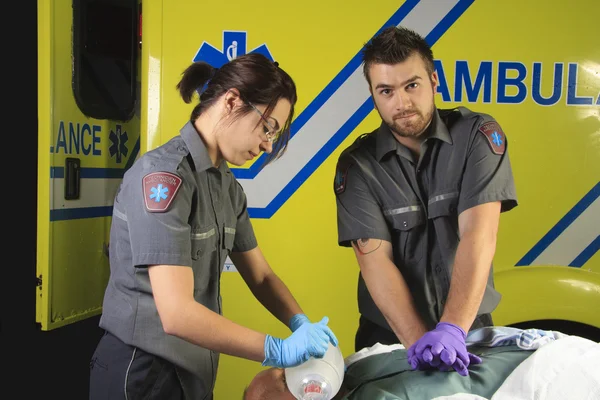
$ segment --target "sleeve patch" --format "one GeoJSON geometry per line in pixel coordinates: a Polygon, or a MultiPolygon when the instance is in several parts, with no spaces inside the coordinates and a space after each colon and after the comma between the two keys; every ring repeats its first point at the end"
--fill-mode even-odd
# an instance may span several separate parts
{"type": "Polygon", "coordinates": [[[346,188],[347,175],[351,164],[340,163],[337,167],[334,182],[334,190],[336,195],[342,194],[346,188]]]}
{"type": "Polygon", "coordinates": [[[492,151],[493,152],[498,155],[504,154],[506,146],[506,139],[504,134],[501,128],[498,123],[494,121],[484,123],[479,129],[479,132],[483,133],[487,139],[492,151]]]}
{"type": "Polygon", "coordinates": [[[182,182],[181,178],[174,174],[166,172],[153,172],[143,177],[143,191],[145,207],[148,212],[163,212],[167,211],[172,202],[175,197],[182,182]]]}

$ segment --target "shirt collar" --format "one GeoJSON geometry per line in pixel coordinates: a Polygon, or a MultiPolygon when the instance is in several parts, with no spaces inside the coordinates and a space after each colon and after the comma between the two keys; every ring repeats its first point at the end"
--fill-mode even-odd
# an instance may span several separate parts
{"type": "MultiPolygon", "coordinates": [[[[214,167],[207,150],[206,146],[201,138],[192,121],[188,121],[180,130],[180,134],[187,146],[195,165],[196,171],[200,172],[214,167]]],[[[223,161],[218,169],[224,172],[229,170],[227,163],[223,161]]]]}
{"type": "MultiPolygon", "coordinates": [[[[400,155],[412,160],[412,155],[408,149],[397,141],[386,123],[382,122],[376,134],[376,156],[379,161],[387,154],[392,151],[396,151],[400,155]]],[[[432,123],[432,127],[427,129],[431,132],[425,140],[433,138],[441,140],[449,144],[453,143],[447,127],[439,115],[437,108],[435,108],[434,111],[432,123]]]]}
{"type": "Polygon", "coordinates": [[[435,108],[434,113],[433,124],[434,122],[434,127],[433,131],[428,138],[435,138],[443,141],[451,145],[453,142],[446,125],[440,116],[437,108],[435,108]]]}
{"type": "Polygon", "coordinates": [[[398,151],[399,153],[404,150],[410,153],[407,149],[400,145],[397,141],[386,123],[382,121],[381,125],[376,133],[376,156],[378,161],[381,161],[385,155],[393,151],[398,151]]]}

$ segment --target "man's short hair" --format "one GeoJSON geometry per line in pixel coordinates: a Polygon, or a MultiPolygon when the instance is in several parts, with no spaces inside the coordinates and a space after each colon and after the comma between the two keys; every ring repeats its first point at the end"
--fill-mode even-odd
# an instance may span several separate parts
{"type": "Polygon", "coordinates": [[[284,373],[282,373],[283,370],[279,368],[269,368],[258,373],[255,377],[245,389],[243,395],[243,400],[253,400],[277,398],[288,391],[284,373]],[[271,374],[271,372],[278,372],[278,375],[271,374]],[[264,378],[268,378],[266,382],[264,378]]]}
{"type": "Polygon", "coordinates": [[[422,36],[412,30],[402,27],[393,26],[384,29],[367,43],[362,52],[363,70],[364,75],[370,86],[371,83],[369,73],[370,67],[374,64],[383,64],[392,65],[400,63],[404,61],[415,53],[419,54],[425,63],[426,68],[429,75],[433,74],[434,68],[433,53],[430,46],[422,36]]]}

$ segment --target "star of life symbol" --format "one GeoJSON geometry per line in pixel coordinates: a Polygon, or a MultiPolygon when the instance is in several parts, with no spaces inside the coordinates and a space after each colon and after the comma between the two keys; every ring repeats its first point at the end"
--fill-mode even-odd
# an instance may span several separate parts
{"type": "Polygon", "coordinates": [[[182,179],[178,175],[165,171],[158,171],[156,172],[152,172],[144,176],[142,183],[143,189],[144,201],[147,212],[166,212],[173,201],[182,183],[182,179]]]}
{"type": "Polygon", "coordinates": [[[493,142],[497,147],[501,146],[503,142],[501,136],[496,132],[498,131],[494,131],[492,135],[491,134],[493,142]]]}
{"type": "Polygon", "coordinates": [[[266,44],[263,44],[247,52],[247,31],[223,31],[223,51],[206,42],[203,42],[193,59],[193,62],[204,61],[216,68],[220,68],[224,64],[242,55],[252,53],[258,53],[263,55],[272,61],[274,60],[266,44]]]}
{"type": "Polygon", "coordinates": [[[158,203],[159,202],[164,199],[165,200],[167,199],[169,190],[167,187],[163,187],[161,183],[156,187],[152,187],[151,190],[152,194],[148,197],[158,203]]]}
{"type": "Polygon", "coordinates": [[[121,130],[121,125],[116,125],[115,131],[111,130],[109,135],[109,139],[112,143],[109,149],[110,155],[111,157],[115,157],[117,163],[122,163],[122,157],[125,156],[126,157],[128,153],[128,149],[126,145],[128,138],[127,132],[121,130]]]}

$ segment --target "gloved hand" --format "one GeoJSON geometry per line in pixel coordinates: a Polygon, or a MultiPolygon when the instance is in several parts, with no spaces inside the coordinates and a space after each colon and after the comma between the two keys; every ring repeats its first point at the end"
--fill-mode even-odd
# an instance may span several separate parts
{"type": "Polygon", "coordinates": [[[442,370],[448,370],[453,367],[461,376],[468,376],[468,366],[471,364],[478,364],[482,362],[481,358],[468,352],[465,344],[466,334],[464,330],[458,326],[450,323],[439,322],[434,330],[428,332],[410,347],[407,353],[409,363],[413,369],[426,369],[432,367],[436,367],[442,370]]]}
{"type": "Polygon", "coordinates": [[[292,332],[294,332],[302,325],[307,322],[310,323],[310,321],[308,317],[304,314],[296,314],[291,318],[289,326],[292,332]]]}
{"type": "Polygon", "coordinates": [[[337,346],[337,339],[331,330],[327,325],[328,321],[328,317],[324,317],[319,323],[304,323],[293,332],[292,335],[284,340],[266,335],[264,347],[265,355],[265,359],[262,364],[264,366],[270,366],[282,368],[286,368],[299,365],[307,361],[311,356],[317,358],[322,358],[328,349],[329,342],[337,346]]]}
{"type": "Polygon", "coordinates": [[[325,330],[330,338],[333,345],[336,346],[339,344],[337,338],[330,328],[325,325],[324,327],[320,326],[316,327],[317,324],[311,322],[305,314],[296,314],[291,318],[290,323],[290,329],[294,332],[303,325],[307,323],[313,325],[315,325],[315,329],[325,329],[325,330]]]}

